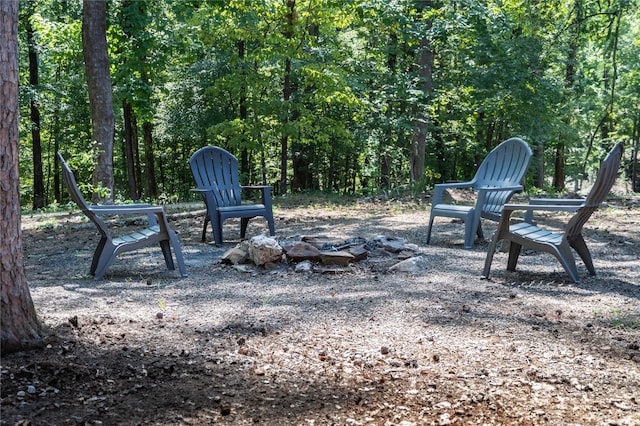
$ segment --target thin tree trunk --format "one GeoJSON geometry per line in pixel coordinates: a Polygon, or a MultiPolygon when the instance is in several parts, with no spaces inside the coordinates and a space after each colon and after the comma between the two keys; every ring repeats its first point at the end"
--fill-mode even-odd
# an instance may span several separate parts
{"type": "Polygon", "coordinates": [[[283,132],[280,145],[281,152],[280,173],[281,171],[280,186],[279,190],[280,195],[285,195],[287,192],[287,181],[288,147],[288,142],[289,140],[286,128],[289,121],[289,106],[288,104],[292,93],[290,80],[291,74],[291,59],[287,58],[285,62],[285,74],[283,92],[284,108],[286,109],[284,118],[283,119],[283,132]]]}
{"type": "Polygon", "coordinates": [[[40,133],[40,113],[36,96],[38,92],[37,87],[39,84],[39,72],[37,52],[35,48],[35,33],[31,21],[32,17],[30,12],[26,19],[26,25],[28,44],[29,70],[29,83],[32,88],[32,97],[30,103],[30,110],[32,145],[33,175],[33,201],[32,205],[34,210],[43,208],[45,204],[44,195],[44,184],[42,160],[41,131],[40,133]]]}
{"type": "MultiPolygon", "coordinates": [[[[54,200],[59,203],[62,201],[62,192],[60,176],[60,168],[57,156],[53,155],[53,160],[54,200]]],[[[52,134],[53,142],[54,146],[52,151],[54,154],[59,151],[59,144],[58,139],[60,132],[60,121],[58,117],[58,109],[56,109],[56,113],[54,114],[52,134]]]]}
{"type": "Polygon", "coordinates": [[[24,349],[41,341],[41,326],[38,320],[25,275],[22,245],[19,182],[19,154],[18,143],[19,139],[18,72],[18,0],[1,0],[0,5],[0,44],[2,48],[0,55],[0,92],[2,99],[0,106],[0,218],[0,294],[0,346],[2,354],[24,349]]]}
{"type": "Polygon", "coordinates": [[[137,186],[135,169],[134,146],[132,124],[132,117],[133,113],[131,104],[127,101],[123,100],[124,139],[126,156],[126,160],[128,179],[129,195],[132,200],[137,200],[138,198],[137,186]]]}
{"type": "MultiPolygon", "coordinates": [[[[146,184],[147,196],[154,199],[158,197],[158,190],[155,169],[155,159],[153,143],[153,123],[150,121],[144,121],[142,125],[145,164],[146,184]]],[[[146,66],[143,66],[141,70],[141,76],[143,81],[148,81],[149,79],[146,66]]]]}
{"type": "MultiPolygon", "coordinates": [[[[426,141],[429,123],[429,119],[423,108],[416,118],[412,140],[410,179],[412,184],[424,182],[425,178],[425,157],[426,141]]],[[[421,78],[421,89],[426,99],[432,92],[432,78],[434,54],[432,47],[426,36],[420,39],[419,56],[419,74],[421,78]]],[[[419,12],[423,12],[432,7],[432,0],[421,0],[417,2],[419,12]]],[[[426,28],[431,29],[432,22],[428,20],[426,28]]]]}
{"type": "Polygon", "coordinates": [[[538,167],[537,167],[534,186],[538,188],[544,188],[544,165],[545,167],[544,158],[544,143],[539,140],[534,150],[534,158],[536,158],[538,162],[538,167]]]}
{"type": "Polygon", "coordinates": [[[143,133],[144,147],[147,190],[147,195],[152,198],[157,198],[158,194],[155,170],[155,166],[153,142],[153,138],[152,134],[153,130],[153,125],[150,121],[143,124],[143,133]]]}
{"type": "MultiPolygon", "coordinates": [[[[287,129],[290,117],[290,109],[289,102],[293,91],[291,81],[291,57],[286,57],[285,62],[283,92],[283,102],[285,110],[282,124],[283,130],[280,143],[281,157],[280,171],[281,173],[279,193],[283,196],[287,191],[287,181],[288,147],[289,139],[287,129]]],[[[291,40],[294,35],[294,27],[296,19],[296,0],[285,0],[288,12],[286,18],[287,20],[284,35],[287,40],[291,40]]]]}
{"type": "Polygon", "coordinates": [[[138,200],[143,196],[142,177],[142,168],[140,158],[140,150],[138,129],[137,118],[135,111],[133,111],[131,119],[132,133],[132,139],[134,162],[134,168],[136,184],[136,189],[138,200]]]}
{"type": "Polygon", "coordinates": [[[92,122],[92,150],[94,158],[95,168],[93,174],[93,181],[94,191],[92,197],[93,202],[113,203],[114,193],[113,160],[114,126],[115,120],[112,101],[112,91],[106,35],[106,0],[83,0],[82,43],[92,122]]]}
{"type": "MultiPolygon", "coordinates": [[[[240,119],[242,123],[246,122],[248,115],[246,100],[246,84],[245,61],[245,44],[244,40],[241,40],[237,43],[240,71],[242,75],[242,80],[240,90],[239,105],[240,119]]],[[[251,182],[251,176],[249,164],[249,152],[245,141],[245,145],[241,148],[240,163],[240,169],[241,179],[244,179],[244,183],[247,184],[251,182]]]]}
{"type": "MultiPolygon", "coordinates": [[[[393,129],[390,125],[386,129],[388,140],[379,142],[378,148],[379,152],[380,172],[380,187],[383,189],[390,189],[391,185],[391,175],[392,159],[387,149],[393,138],[393,129]]],[[[387,66],[391,75],[395,76],[396,72],[398,40],[396,34],[392,32],[388,45],[388,51],[387,66]]],[[[387,102],[387,107],[386,114],[387,122],[388,124],[395,113],[394,108],[394,104],[390,98],[387,102]]]]}
{"type": "Polygon", "coordinates": [[[612,45],[612,56],[611,63],[613,74],[610,78],[608,75],[608,70],[605,70],[604,76],[605,84],[606,86],[610,80],[610,93],[606,111],[591,135],[587,151],[582,166],[582,172],[583,176],[586,176],[586,166],[593,147],[593,143],[598,130],[602,130],[602,137],[604,139],[609,137],[609,128],[605,125],[613,118],[613,108],[615,103],[615,99],[617,76],[617,52],[619,40],[619,30],[623,11],[620,8],[615,15],[615,24],[613,34],[614,39],[612,45]]]}
{"type": "MultiPolygon", "coordinates": [[[[571,27],[570,37],[571,37],[567,51],[567,56],[565,68],[565,90],[568,96],[570,96],[570,92],[573,88],[575,80],[575,65],[579,46],[578,41],[580,36],[582,20],[582,0],[575,0],[574,4],[574,8],[576,15],[571,27]]],[[[565,143],[561,138],[556,145],[553,184],[554,188],[558,191],[562,191],[565,187],[565,143]]],[[[570,117],[569,115],[564,119],[565,124],[570,125],[570,117]]]]}

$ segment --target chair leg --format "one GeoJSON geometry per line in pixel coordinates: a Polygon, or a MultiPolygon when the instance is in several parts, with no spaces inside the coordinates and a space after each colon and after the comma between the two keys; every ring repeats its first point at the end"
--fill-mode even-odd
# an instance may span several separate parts
{"type": "Polygon", "coordinates": [[[479,212],[474,208],[469,211],[467,215],[464,219],[465,223],[465,239],[464,248],[469,249],[473,248],[473,246],[476,234],[481,235],[482,231],[479,229],[480,225],[480,217],[479,212]]]}
{"type": "Polygon", "coordinates": [[[219,220],[217,221],[216,221],[212,219],[211,222],[213,228],[214,240],[215,245],[218,246],[222,245],[223,241],[222,224],[219,220]]]}
{"type": "Polygon", "coordinates": [[[510,241],[509,253],[507,267],[507,271],[515,271],[516,267],[519,257],[521,251],[522,245],[517,243],[514,241],[510,241]]]}
{"type": "Polygon", "coordinates": [[[426,243],[427,245],[430,244],[430,240],[434,219],[433,215],[430,216],[429,224],[427,230],[427,234],[426,243]]]}
{"type": "Polygon", "coordinates": [[[162,240],[164,241],[160,241],[160,245],[166,265],[169,270],[175,270],[175,268],[171,252],[170,244],[168,240],[162,240]]]}
{"type": "Polygon", "coordinates": [[[480,240],[484,240],[484,235],[481,222],[478,223],[477,231],[477,235],[480,240]]]}
{"type": "Polygon", "coordinates": [[[489,279],[490,270],[493,259],[496,249],[499,238],[498,232],[497,231],[489,246],[485,260],[484,268],[483,269],[482,278],[489,279]]]}
{"type": "Polygon", "coordinates": [[[243,241],[244,239],[246,234],[246,230],[248,226],[248,221],[249,223],[250,218],[241,218],[241,223],[240,236],[243,241]]]}
{"type": "Polygon", "coordinates": [[[171,229],[169,232],[170,241],[173,248],[178,266],[182,277],[186,279],[187,275],[186,268],[182,252],[180,243],[178,239],[176,234],[171,229]]]}
{"type": "Polygon", "coordinates": [[[474,225],[473,215],[469,215],[464,219],[465,223],[465,227],[464,248],[467,249],[472,249],[475,238],[477,226],[474,225]]]}
{"type": "Polygon", "coordinates": [[[554,254],[560,262],[565,270],[576,284],[581,284],[579,277],[575,261],[569,245],[564,243],[557,247],[556,246],[554,254]]]}
{"type": "Polygon", "coordinates": [[[101,279],[108,268],[114,261],[117,255],[114,247],[105,247],[102,252],[97,263],[94,278],[96,281],[101,279]]]}
{"type": "Polygon", "coordinates": [[[593,265],[592,258],[589,250],[582,236],[580,235],[574,239],[571,243],[571,245],[578,254],[584,263],[590,274],[590,275],[595,276],[596,274],[595,269],[593,265]]]}
{"type": "Polygon", "coordinates": [[[275,228],[273,215],[269,215],[269,213],[266,218],[270,233],[270,236],[275,236],[275,228]]]}
{"type": "Polygon", "coordinates": [[[210,216],[207,214],[205,217],[204,226],[203,228],[201,242],[206,242],[206,232],[208,223],[210,220],[210,216]]]}
{"type": "Polygon", "coordinates": [[[90,268],[90,272],[91,276],[96,274],[96,270],[98,266],[100,258],[102,255],[107,239],[103,237],[102,237],[95,250],[94,253],[91,266],[90,268]]]}

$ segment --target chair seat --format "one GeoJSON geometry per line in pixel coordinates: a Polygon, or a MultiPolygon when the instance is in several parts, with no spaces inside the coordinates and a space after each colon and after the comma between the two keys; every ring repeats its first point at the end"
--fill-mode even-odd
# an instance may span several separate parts
{"type": "Polygon", "coordinates": [[[265,208],[264,204],[245,204],[241,205],[220,207],[218,209],[220,213],[227,212],[233,212],[238,214],[242,214],[244,213],[249,214],[257,212],[264,212],[265,208]]]}
{"type": "Polygon", "coordinates": [[[442,216],[460,218],[465,218],[471,214],[472,214],[474,210],[474,206],[454,205],[442,204],[438,204],[432,207],[432,211],[436,214],[442,216]]]}
{"type": "Polygon", "coordinates": [[[510,226],[510,231],[514,237],[519,237],[524,240],[528,240],[535,243],[559,245],[562,242],[563,236],[562,234],[553,232],[525,222],[510,226]]]}
{"type": "Polygon", "coordinates": [[[145,229],[135,232],[131,234],[125,235],[119,237],[113,238],[113,244],[117,246],[124,244],[130,244],[146,240],[155,235],[160,233],[160,226],[152,226],[145,229]]]}

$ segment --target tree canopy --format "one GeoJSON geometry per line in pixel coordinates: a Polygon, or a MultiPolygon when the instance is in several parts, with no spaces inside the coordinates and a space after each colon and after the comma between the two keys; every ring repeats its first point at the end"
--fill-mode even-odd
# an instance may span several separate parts
{"type": "MultiPolygon", "coordinates": [[[[627,140],[631,163],[625,168],[638,189],[637,152],[640,139],[640,8],[637,0],[555,0],[549,1],[305,0],[151,1],[111,0],[107,2],[107,40],[111,72],[115,126],[113,157],[116,198],[190,200],[192,181],[187,162],[191,154],[204,145],[220,145],[239,157],[244,182],[274,185],[279,192],[319,190],[341,193],[368,193],[404,188],[421,190],[441,181],[469,178],[487,152],[503,140],[516,135],[529,142],[536,155],[527,180],[528,188],[575,190],[597,167],[599,161],[616,140],[627,140]]],[[[78,181],[91,185],[95,148],[91,139],[91,118],[82,53],[82,3],[76,2],[30,0],[20,2],[21,139],[20,150],[22,205],[27,206],[40,196],[46,205],[65,201],[55,162],[55,151],[62,151],[77,169],[78,181]],[[41,150],[34,142],[34,120],[26,108],[38,105],[41,150]],[[38,81],[28,80],[30,63],[27,47],[37,53],[38,81]]]]}

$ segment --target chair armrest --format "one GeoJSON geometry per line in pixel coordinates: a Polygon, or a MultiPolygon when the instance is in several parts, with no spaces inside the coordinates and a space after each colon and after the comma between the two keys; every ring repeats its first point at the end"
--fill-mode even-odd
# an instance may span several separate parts
{"type": "Polygon", "coordinates": [[[450,189],[455,189],[470,188],[474,187],[475,181],[468,181],[466,182],[444,183],[434,185],[432,206],[442,203],[443,195],[445,190],[450,189]]]}
{"type": "Polygon", "coordinates": [[[535,211],[562,211],[575,212],[580,208],[582,203],[570,205],[568,204],[506,204],[503,209],[503,212],[508,211],[510,215],[514,211],[518,210],[526,212],[524,222],[534,224],[534,218],[533,216],[535,211]]]}
{"type": "Polygon", "coordinates": [[[463,188],[474,187],[475,183],[474,181],[468,181],[464,182],[460,182],[446,183],[437,184],[434,186],[434,190],[437,189],[443,189],[441,190],[452,188],[463,188]]]}
{"type": "Polygon", "coordinates": [[[545,198],[540,198],[538,199],[534,198],[529,200],[529,205],[580,205],[586,200],[582,199],[567,199],[545,198]]]}
{"type": "Polygon", "coordinates": [[[272,204],[271,196],[272,186],[265,185],[263,186],[241,186],[242,191],[243,190],[260,190],[262,193],[262,203],[268,208],[266,209],[270,209],[272,204]]]}
{"type": "Polygon", "coordinates": [[[89,206],[89,210],[97,214],[106,215],[123,215],[146,214],[149,226],[154,226],[158,225],[158,220],[159,218],[163,228],[167,225],[167,219],[163,208],[159,206],[152,206],[148,204],[133,204],[129,205],[95,205],[89,206]]]}
{"type": "Polygon", "coordinates": [[[242,189],[253,190],[265,190],[265,189],[270,191],[272,188],[272,186],[267,186],[269,185],[263,186],[250,185],[248,186],[241,186],[242,189]]]}
{"type": "Polygon", "coordinates": [[[207,188],[193,188],[189,191],[202,194],[210,192],[213,192],[213,189],[207,188]]]}
{"type": "Polygon", "coordinates": [[[501,186],[497,187],[493,186],[483,186],[477,187],[478,192],[479,191],[521,191],[524,189],[522,185],[516,185],[512,186],[501,186]]]}
{"type": "Polygon", "coordinates": [[[534,211],[538,210],[545,211],[571,211],[569,212],[577,211],[580,207],[580,205],[541,205],[519,204],[505,204],[503,210],[510,211],[514,211],[518,210],[525,211],[534,211]]]}
{"type": "Polygon", "coordinates": [[[115,215],[120,214],[125,214],[156,213],[163,212],[163,208],[158,206],[152,206],[148,204],[133,204],[129,205],[93,205],[89,206],[89,209],[97,213],[106,214],[111,214],[115,215]]]}

